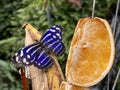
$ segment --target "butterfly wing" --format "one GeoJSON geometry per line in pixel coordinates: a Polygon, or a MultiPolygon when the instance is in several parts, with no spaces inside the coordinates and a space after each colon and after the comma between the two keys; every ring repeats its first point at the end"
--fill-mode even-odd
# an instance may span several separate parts
{"type": "Polygon", "coordinates": [[[34,44],[30,45],[21,49],[14,55],[12,60],[13,62],[14,63],[27,66],[28,65],[32,64],[35,60],[36,56],[36,54],[37,50],[41,47],[38,47],[41,45],[37,44],[34,44]]]}
{"type": "Polygon", "coordinates": [[[48,45],[48,47],[55,55],[60,56],[64,53],[65,49],[65,47],[63,43],[61,42],[53,42],[52,44],[48,45]]]}
{"type": "Polygon", "coordinates": [[[50,67],[52,66],[54,61],[53,60],[46,51],[42,48],[38,50],[35,62],[34,63],[35,66],[45,71],[46,70],[50,67]]]}
{"type": "Polygon", "coordinates": [[[62,38],[62,27],[57,25],[55,26],[53,26],[44,33],[39,43],[33,44],[28,46],[21,49],[15,54],[13,58],[13,62],[18,64],[27,66],[32,64],[33,62],[35,66],[42,69],[42,70],[46,70],[50,67],[51,67],[54,61],[53,60],[50,56],[49,53],[50,51],[56,55],[59,56],[63,54],[65,50],[64,44],[61,42],[62,38]]]}
{"type": "Polygon", "coordinates": [[[57,25],[55,25],[53,26],[46,31],[43,35],[40,41],[41,42],[45,45],[50,44],[57,40],[60,41],[62,40],[62,27],[57,25]]]}
{"type": "Polygon", "coordinates": [[[55,25],[53,26],[46,31],[43,35],[40,41],[42,44],[43,42],[43,45],[53,53],[58,56],[60,56],[64,53],[65,49],[65,47],[63,43],[61,42],[62,38],[62,27],[58,25],[55,25]]]}
{"type": "Polygon", "coordinates": [[[41,70],[46,70],[53,65],[53,60],[49,55],[44,49],[41,45],[40,43],[35,43],[37,44],[33,44],[28,46],[21,49],[14,55],[12,60],[15,65],[26,66],[31,65],[33,62],[34,64],[37,68],[43,69],[41,70]]]}

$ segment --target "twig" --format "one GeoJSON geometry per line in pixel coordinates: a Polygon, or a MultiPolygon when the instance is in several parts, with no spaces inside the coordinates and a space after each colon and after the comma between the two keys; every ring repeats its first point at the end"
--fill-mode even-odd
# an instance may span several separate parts
{"type": "Polygon", "coordinates": [[[50,25],[51,19],[51,8],[49,4],[49,2],[50,1],[46,0],[47,4],[46,11],[46,15],[48,22],[49,26],[50,25]]]}
{"type": "Polygon", "coordinates": [[[112,90],[115,90],[116,85],[120,75],[120,68],[119,68],[115,81],[113,85],[112,90]]]}
{"type": "Polygon", "coordinates": [[[115,32],[117,21],[118,12],[120,0],[118,0],[117,3],[115,16],[113,28],[113,32],[114,38],[116,33],[115,32]]]}
{"type": "Polygon", "coordinates": [[[110,78],[110,71],[107,77],[107,90],[109,90],[109,86],[110,78]]]}
{"type": "MultiPolygon", "coordinates": [[[[118,0],[117,3],[115,15],[113,22],[114,26],[113,24],[113,31],[114,39],[116,34],[115,31],[116,33],[116,28],[117,20],[118,12],[120,0],[118,0]]],[[[110,78],[109,80],[110,76],[110,72],[109,71],[108,77],[107,86],[107,90],[109,90],[109,86],[110,78]]],[[[117,85],[114,85],[114,89],[115,87],[117,85]]],[[[114,83],[116,82],[113,83],[116,84],[118,82],[114,83]]],[[[115,42],[116,44],[116,39],[115,42]]],[[[113,88],[112,90],[114,90],[113,88]]],[[[117,78],[117,77],[116,76],[116,78],[117,78]]]]}
{"type": "Polygon", "coordinates": [[[95,18],[94,17],[95,6],[96,0],[93,0],[93,2],[92,13],[91,18],[95,18]]]}
{"type": "Polygon", "coordinates": [[[29,90],[29,88],[25,74],[24,70],[23,69],[22,67],[20,70],[21,79],[23,88],[23,90],[29,90]]]}
{"type": "MultiPolygon", "coordinates": [[[[115,29],[119,31],[116,31],[115,41],[115,44],[117,44],[117,42],[119,39],[120,30],[119,29],[120,25],[118,24],[117,28],[118,29],[115,29]]],[[[118,23],[119,23],[120,23],[119,21],[118,23]]]]}
{"type": "MultiPolygon", "coordinates": [[[[115,38],[116,32],[116,28],[117,20],[118,12],[120,1],[120,0],[118,0],[117,3],[116,9],[114,22],[113,29],[113,34],[115,38]]],[[[116,78],[113,85],[112,90],[115,90],[116,85],[120,74],[120,68],[119,68],[116,78]]],[[[116,43],[116,42],[115,41],[115,43],[116,43]]]]}

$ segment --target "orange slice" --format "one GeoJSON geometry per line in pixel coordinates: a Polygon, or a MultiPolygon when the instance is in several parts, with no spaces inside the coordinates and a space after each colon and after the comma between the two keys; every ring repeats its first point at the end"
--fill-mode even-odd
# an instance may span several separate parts
{"type": "Polygon", "coordinates": [[[115,54],[115,50],[114,41],[110,26],[106,20],[100,18],[94,17],[96,18],[84,18],[80,20],[79,21],[75,30],[73,38],[71,43],[70,50],[67,62],[66,69],[66,74],[67,82],[70,83],[80,86],[87,87],[92,86],[100,82],[107,74],[111,68],[113,63],[115,54]]]}
{"type": "Polygon", "coordinates": [[[78,86],[70,84],[66,82],[62,82],[60,89],[61,90],[90,90],[90,88],[85,88],[78,86]]]}

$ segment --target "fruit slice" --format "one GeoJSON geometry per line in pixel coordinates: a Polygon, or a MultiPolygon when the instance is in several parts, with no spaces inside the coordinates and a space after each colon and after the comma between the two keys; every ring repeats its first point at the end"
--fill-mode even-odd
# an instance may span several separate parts
{"type": "Polygon", "coordinates": [[[109,71],[112,66],[114,59],[115,54],[115,50],[114,41],[110,26],[106,20],[100,18],[94,17],[96,18],[84,18],[79,21],[75,30],[73,38],[71,43],[70,50],[67,62],[66,69],[66,77],[68,82],[73,84],[86,87],[94,85],[101,81],[106,75],[109,71]]]}
{"type": "Polygon", "coordinates": [[[63,81],[61,85],[60,90],[91,90],[89,88],[85,88],[78,86],[70,84],[64,81],[63,81]]]}

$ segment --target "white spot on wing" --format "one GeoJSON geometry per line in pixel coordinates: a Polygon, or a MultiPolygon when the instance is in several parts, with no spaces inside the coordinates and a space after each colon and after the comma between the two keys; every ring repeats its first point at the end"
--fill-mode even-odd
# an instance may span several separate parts
{"type": "Polygon", "coordinates": [[[59,38],[60,40],[61,38],[61,37],[59,33],[56,33],[56,34],[59,38]]]}
{"type": "Polygon", "coordinates": [[[56,26],[53,26],[53,28],[56,28],[56,26]]]}
{"type": "Polygon", "coordinates": [[[56,29],[60,31],[60,28],[56,27],[56,29]]]}
{"type": "Polygon", "coordinates": [[[29,62],[26,62],[26,64],[29,64],[29,62]]]}
{"type": "Polygon", "coordinates": [[[19,57],[16,57],[15,61],[16,60],[17,63],[19,61],[19,57]]]}
{"type": "Polygon", "coordinates": [[[42,63],[38,63],[39,67],[41,64],[42,63]]]}
{"type": "Polygon", "coordinates": [[[30,59],[30,55],[27,55],[27,58],[30,59]]]}
{"type": "Polygon", "coordinates": [[[17,54],[19,53],[15,53],[15,56],[19,55],[17,54]]]}
{"type": "Polygon", "coordinates": [[[22,58],[23,54],[23,50],[22,49],[20,55],[22,58]]]}
{"type": "Polygon", "coordinates": [[[53,29],[49,29],[49,31],[54,32],[56,31],[53,29]]]}
{"type": "Polygon", "coordinates": [[[37,64],[37,61],[34,62],[37,64]]]}
{"type": "Polygon", "coordinates": [[[24,58],[23,60],[24,64],[26,62],[26,58],[24,58]]]}
{"type": "Polygon", "coordinates": [[[28,64],[29,64],[29,61],[28,63],[25,57],[23,60],[23,63],[28,64]]]}
{"type": "Polygon", "coordinates": [[[54,36],[53,34],[53,38],[56,38],[55,34],[54,36]]]}

